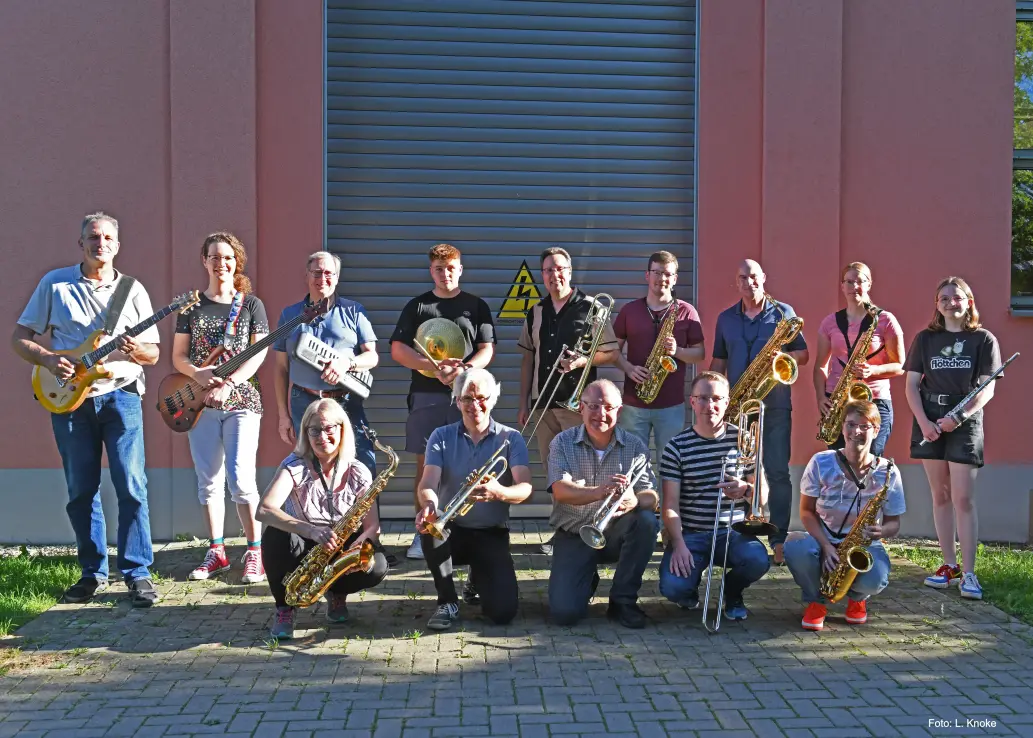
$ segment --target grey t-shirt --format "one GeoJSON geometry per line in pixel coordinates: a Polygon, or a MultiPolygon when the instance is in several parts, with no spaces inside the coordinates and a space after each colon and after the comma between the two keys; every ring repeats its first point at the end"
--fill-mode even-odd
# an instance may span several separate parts
{"type": "MultiPolygon", "coordinates": [[[[37,334],[50,334],[50,343],[53,350],[74,349],[87,339],[92,332],[104,328],[107,316],[107,309],[122,275],[119,271],[111,282],[99,284],[84,277],[80,264],[49,271],[40,281],[17,322],[37,334]]],[[[143,367],[133,361],[108,361],[103,363],[114,375],[111,380],[98,380],[92,385],[89,397],[102,395],[137,381],[140,394],[144,392],[143,367]]],[[[140,282],[136,281],[130,291],[115,328],[114,336],[150,317],[154,313],[148,294],[140,282]]],[[[158,344],[160,339],[156,326],[152,326],[137,336],[140,342],[158,344]]]]}
{"type": "MultiPolygon", "coordinates": [[[[529,466],[529,461],[526,443],[518,431],[491,419],[488,433],[476,446],[461,421],[434,429],[428,440],[425,459],[425,466],[438,466],[441,470],[441,479],[437,490],[439,511],[459,492],[468,476],[488,462],[507,439],[511,442],[504,455],[509,465],[506,472],[499,477],[499,482],[507,486],[512,484],[511,468],[517,466],[529,466]]],[[[478,529],[508,526],[510,504],[497,501],[475,503],[472,509],[464,516],[455,516],[453,524],[459,527],[478,529]]]]}

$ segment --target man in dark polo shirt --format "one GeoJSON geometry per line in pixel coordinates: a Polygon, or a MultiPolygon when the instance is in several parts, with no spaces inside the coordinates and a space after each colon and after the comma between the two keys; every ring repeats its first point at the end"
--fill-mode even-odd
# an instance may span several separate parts
{"type": "MultiPolygon", "coordinates": [[[[554,246],[544,250],[540,258],[543,281],[549,296],[537,303],[527,314],[518,346],[523,350],[518,422],[523,427],[530,419],[530,411],[540,396],[544,395],[543,403],[553,391],[554,383],[559,382],[550,407],[538,406],[542,416],[535,433],[543,465],[547,463],[551,441],[561,431],[580,425],[582,421],[578,413],[562,407],[572,396],[587,360],[584,356],[562,360],[559,368],[549,382],[549,374],[564,344],[571,350],[584,334],[589,313],[595,300],[573,285],[570,253],[560,247],[554,246]]],[[[613,363],[619,354],[616,337],[611,326],[607,322],[585,384],[596,380],[596,366],[613,363]]],[[[541,546],[544,553],[551,553],[551,544],[546,543],[541,546]]]]}
{"type": "MultiPolygon", "coordinates": [[[[765,290],[766,276],[757,261],[746,259],[739,265],[736,279],[741,300],[720,314],[717,321],[711,370],[725,374],[733,387],[773,334],[779,321],[797,316],[791,305],[770,299],[765,290]]],[[[763,438],[763,468],[769,487],[770,522],[778,527],[778,532],[769,538],[776,566],[784,564],[783,548],[790,520],[793,495],[789,472],[791,427],[791,386],[779,384],[765,398],[765,420],[763,438]]],[[[806,365],[809,356],[802,330],[792,341],[780,348],[796,360],[799,366],[806,365]]]]}
{"type": "Polygon", "coordinates": [[[459,604],[452,576],[452,564],[470,564],[470,580],[463,599],[469,604],[481,603],[483,615],[495,624],[507,624],[516,616],[518,593],[514,562],[510,553],[508,523],[510,506],[525,501],[532,491],[526,444],[519,432],[492,419],[491,414],[500,393],[500,387],[491,374],[483,369],[471,369],[458,376],[453,385],[453,396],[463,412],[461,421],[440,427],[433,432],[428,442],[423,473],[419,486],[420,511],[416,519],[417,531],[428,519],[433,520],[462,488],[468,476],[486,465],[508,440],[509,446],[500,454],[509,464],[506,472],[474,488],[470,498],[475,503],[466,515],[457,515],[446,527],[447,535],[444,541],[427,534],[421,536],[424,555],[433,577],[438,596],[438,609],[427,624],[431,630],[447,630],[459,619],[459,604]]]}
{"type": "Polygon", "coordinates": [[[647,296],[624,305],[613,324],[620,348],[628,347],[626,357],[618,353],[617,363],[626,375],[623,390],[623,408],[619,422],[620,426],[638,436],[648,445],[651,433],[654,437],[658,460],[667,443],[685,427],[685,381],[688,365],[703,361],[705,357],[703,331],[696,309],[689,303],[674,297],[673,289],[678,279],[678,262],[673,253],[660,251],[650,255],[646,274],[647,296]],[[673,333],[664,342],[660,354],[673,358],[677,365],[675,371],[666,376],[655,399],[647,403],[637,396],[638,387],[649,378],[646,363],[672,311],[674,315],[673,333]]]}
{"type": "MultiPolygon", "coordinates": [[[[491,312],[485,300],[460,289],[459,281],[463,271],[460,251],[450,244],[438,244],[429,251],[430,269],[435,288],[410,300],[403,309],[391,339],[391,356],[396,362],[413,371],[407,402],[409,413],[406,424],[406,451],[416,455],[415,498],[418,511],[419,481],[422,475],[427,439],[436,428],[459,420],[459,412],[452,402],[451,386],[457,376],[467,368],[485,368],[493,358],[496,336],[491,312]],[[465,339],[464,358],[440,360],[438,368],[413,346],[419,326],[430,319],[440,317],[447,318],[458,325],[465,339]],[[433,376],[424,376],[421,371],[433,372],[433,376]]],[[[419,534],[416,534],[406,556],[411,559],[423,558],[419,534]]]]}

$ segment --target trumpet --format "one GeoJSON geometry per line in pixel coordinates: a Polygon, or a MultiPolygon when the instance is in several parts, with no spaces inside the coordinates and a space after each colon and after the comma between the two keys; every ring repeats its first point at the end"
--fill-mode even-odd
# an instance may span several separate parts
{"type": "Polygon", "coordinates": [[[644,455],[640,454],[633,459],[626,473],[628,477],[628,483],[614,489],[605,499],[604,503],[597,511],[591,522],[580,527],[579,533],[584,543],[594,549],[603,549],[606,544],[605,530],[619,509],[620,502],[626,492],[634,487],[646,472],[648,467],[648,458],[644,455]]]}
{"type": "Polygon", "coordinates": [[[586,319],[584,332],[572,348],[563,345],[529,414],[527,420],[521,430],[522,435],[541,405],[541,411],[527,438],[533,438],[544,413],[551,407],[560,383],[560,377],[556,376],[562,360],[583,357],[587,360],[574,391],[562,407],[574,412],[579,411],[581,393],[586,385],[605,327],[609,321],[614,300],[609,294],[601,293],[594,297],[590,310],[586,319]],[[544,404],[545,389],[553,381],[552,390],[544,404]]]}
{"type": "Polygon", "coordinates": [[[472,508],[475,502],[468,499],[475,487],[504,474],[508,468],[508,459],[502,455],[508,448],[510,443],[507,439],[486,463],[469,475],[464,482],[461,488],[447,504],[441,514],[433,520],[425,520],[421,525],[420,532],[434,537],[440,540],[444,540],[446,536],[446,525],[455,518],[466,515],[472,508]]]}

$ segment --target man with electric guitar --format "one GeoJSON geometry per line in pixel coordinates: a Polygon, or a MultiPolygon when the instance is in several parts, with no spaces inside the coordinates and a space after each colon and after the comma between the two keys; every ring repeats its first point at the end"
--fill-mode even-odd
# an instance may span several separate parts
{"type": "Polygon", "coordinates": [[[84,603],[108,586],[107,538],[100,496],[102,446],[106,451],[118,502],[117,565],[128,588],[133,607],[149,607],[159,599],[148,568],[154,563],[149,522],[141,395],[144,391],[143,367],[157,363],[159,335],[153,324],[173,311],[173,306],[152,316],[151,302],[142,284],[114,269],[113,262],[119,251],[118,224],[114,217],[98,211],[84,217],[78,243],[82,251],[82,263],[48,272],[39,283],[18,320],[12,336],[12,348],[22,359],[35,366],[37,399],[52,413],[53,432],[63,463],[69,498],[66,510],[76,538],[82,577],[63,594],[64,603],[84,603]],[[99,347],[102,332],[115,337],[115,350],[99,347]],[[36,337],[49,332],[49,349],[37,342],[36,337]]]}

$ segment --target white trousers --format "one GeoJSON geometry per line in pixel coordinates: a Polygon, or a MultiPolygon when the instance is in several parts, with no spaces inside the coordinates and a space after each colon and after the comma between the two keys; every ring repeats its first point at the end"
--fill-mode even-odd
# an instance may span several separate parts
{"type": "Polygon", "coordinates": [[[256,477],[256,464],[261,416],[249,410],[225,411],[207,407],[187,435],[197,478],[199,499],[202,505],[208,505],[211,500],[223,497],[228,480],[232,502],[239,504],[254,504],[259,500],[256,477]]]}

